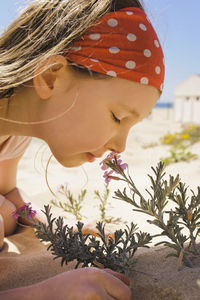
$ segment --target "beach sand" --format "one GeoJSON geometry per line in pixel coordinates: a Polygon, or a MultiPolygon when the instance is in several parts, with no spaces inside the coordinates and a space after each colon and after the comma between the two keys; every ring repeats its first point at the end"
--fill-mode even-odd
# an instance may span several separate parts
{"type": "MultiPolygon", "coordinates": [[[[177,271],[177,260],[173,258],[164,259],[169,250],[162,247],[159,248],[152,246],[150,250],[139,250],[137,254],[138,260],[134,268],[139,271],[134,273],[132,278],[133,286],[133,299],[145,300],[152,299],[188,299],[200,299],[200,290],[197,286],[196,281],[200,275],[200,268],[198,267],[191,269],[184,267],[182,271],[177,271]]],[[[152,174],[151,166],[155,167],[161,158],[168,156],[169,147],[158,144],[160,137],[169,132],[173,133],[181,129],[181,124],[170,121],[155,121],[146,119],[134,127],[131,131],[128,139],[126,152],[121,155],[124,162],[128,163],[130,173],[136,185],[140,191],[145,194],[145,188],[150,188],[150,181],[147,174],[152,174]]],[[[82,211],[84,223],[94,224],[95,221],[100,219],[99,202],[94,195],[94,190],[104,191],[104,186],[103,173],[99,166],[100,159],[93,163],[86,163],[83,167],[73,168],[71,169],[62,167],[55,159],[52,159],[48,171],[48,181],[52,190],[56,192],[58,185],[63,183],[68,182],[71,190],[74,195],[78,195],[81,189],[87,189],[86,197],[82,211]]],[[[18,187],[22,189],[31,197],[31,201],[35,203],[42,209],[44,204],[48,204],[50,200],[55,199],[48,189],[45,180],[45,167],[50,154],[48,147],[41,141],[34,138],[19,164],[19,170],[17,179],[18,187]],[[40,147],[39,155],[36,156],[40,147]]],[[[128,225],[131,221],[137,224],[141,230],[154,234],[160,231],[145,221],[149,218],[142,214],[132,211],[132,207],[128,204],[112,198],[115,190],[119,188],[123,188],[123,184],[118,181],[113,181],[110,185],[111,195],[109,199],[109,206],[106,212],[107,216],[111,216],[115,218],[121,218],[121,223],[117,225],[113,224],[107,226],[108,230],[112,231],[119,228],[124,228],[126,221],[128,225]]],[[[173,175],[179,174],[183,182],[196,192],[198,186],[200,181],[200,158],[188,163],[182,162],[168,166],[165,173],[173,175]]],[[[64,213],[61,209],[53,207],[52,210],[55,216],[60,215],[66,217],[70,224],[76,224],[75,218],[70,213],[64,213]]],[[[190,147],[193,153],[200,154],[200,142],[190,147]]]]}

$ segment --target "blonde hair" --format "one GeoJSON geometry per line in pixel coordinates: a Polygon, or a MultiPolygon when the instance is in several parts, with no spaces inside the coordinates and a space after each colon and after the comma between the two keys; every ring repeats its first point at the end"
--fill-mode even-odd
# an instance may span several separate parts
{"type": "Polygon", "coordinates": [[[43,61],[53,55],[58,54],[62,55],[65,52],[72,46],[74,41],[80,37],[95,21],[109,11],[117,10],[124,7],[133,6],[143,8],[138,0],[49,0],[36,0],[30,2],[28,6],[24,10],[11,24],[0,37],[0,98],[9,97],[14,93],[14,88],[19,86],[28,81],[33,79],[36,67],[43,61]]]}

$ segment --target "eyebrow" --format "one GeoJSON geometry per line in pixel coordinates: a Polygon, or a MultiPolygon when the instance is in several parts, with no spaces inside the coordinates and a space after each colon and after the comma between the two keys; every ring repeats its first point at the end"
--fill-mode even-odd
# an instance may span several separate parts
{"type": "Polygon", "coordinates": [[[129,110],[129,111],[134,117],[139,118],[140,116],[140,114],[135,110],[129,110]]]}
{"type": "Polygon", "coordinates": [[[136,109],[131,109],[127,106],[123,104],[121,105],[123,108],[124,109],[128,112],[134,116],[132,117],[139,118],[140,117],[140,113],[135,110],[136,109]]]}

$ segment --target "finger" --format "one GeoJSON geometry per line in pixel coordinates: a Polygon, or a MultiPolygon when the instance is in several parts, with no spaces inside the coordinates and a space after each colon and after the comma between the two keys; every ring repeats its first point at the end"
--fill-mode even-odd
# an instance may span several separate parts
{"type": "Polygon", "coordinates": [[[109,273],[114,276],[118,278],[127,285],[129,286],[130,284],[130,279],[128,277],[121,273],[116,272],[110,269],[104,269],[104,272],[105,270],[108,274],[109,273]]]}
{"type": "Polygon", "coordinates": [[[117,300],[130,300],[131,298],[131,291],[129,287],[121,280],[121,276],[118,279],[118,274],[122,275],[118,273],[116,277],[116,272],[115,272],[111,270],[107,271],[103,270],[101,271],[105,273],[103,274],[107,276],[104,276],[104,284],[105,289],[108,294],[109,295],[113,298],[117,300]]]}

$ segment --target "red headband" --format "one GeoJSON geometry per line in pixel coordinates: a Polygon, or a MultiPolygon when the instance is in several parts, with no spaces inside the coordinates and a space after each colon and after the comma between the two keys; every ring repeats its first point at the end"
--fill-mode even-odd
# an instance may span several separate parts
{"type": "Polygon", "coordinates": [[[72,48],[65,54],[67,58],[73,62],[84,66],[91,70],[112,76],[121,78],[148,85],[154,86],[162,92],[163,88],[164,77],[165,69],[163,52],[156,33],[144,11],[138,8],[129,7],[115,12],[107,13],[91,27],[86,32],[81,38],[74,43],[72,48]]]}

